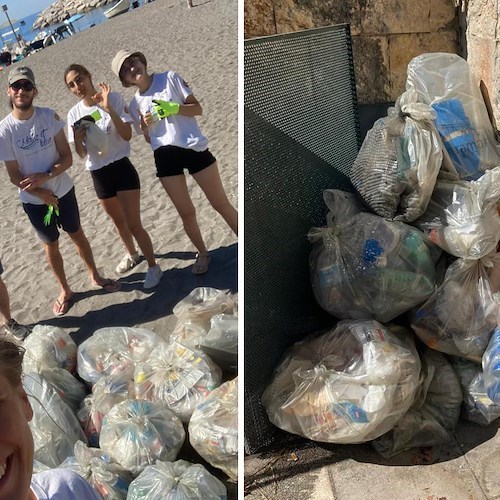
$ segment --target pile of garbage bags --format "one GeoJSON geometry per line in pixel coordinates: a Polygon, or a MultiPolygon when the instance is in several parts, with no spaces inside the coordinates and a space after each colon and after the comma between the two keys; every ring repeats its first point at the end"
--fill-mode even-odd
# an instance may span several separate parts
{"type": "MultiPolygon", "coordinates": [[[[112,327],[99,329],[78,347],[64,330],[52,326],[36,327],[33,334],[25,340],[26,355],[23,370],[23,385],[33,408],[34,416],[30,423],[35,445],[36,471],[59,467],[69,467],[86,479],[104,500],[124,500],[128,498],[165,498],[164,492],[169,491],[168,498],[176,499],[193,498],[226,498],[226,486],[200,463],[219,469],[221,477],[237,479],[237,389],[236,364],[226,372],[199,347],[212,331],[212,345],[222,349],[229,345],[237,354],[237,297],[224,290],[197,288],[174,308],[184,320],[199,324],[204,333],[196,343],[184,343],[142,328],[112,327]],[[182,447],[192,431],[193,447],[199,451],[199,465],[182,460],[182,447]],[[159,485],[159,494],[144,493],[142,477],[159,485]],[[196,416],[190,431],[191,417],[194,412],[196,416]]],[[[193,460],[193,451],[188,457],[193,460]]]]}
{"type": "Polygon", "coordinates": [[[335,328],[306,337],[286,351],[261,399],[271,422],[282,429],[314,440],[332,443],[359,443],[369,441],[385,458],[413,448],[434,446],[449,442],[460,416],[485,426],[500,416],[500,251],[500,152],[479,86],[465,61],[456,54],[433,53],[416,56],[409,64],[405,92],[368,133],[349,174],[355,192],[326,189],[322,195],[327,208],[326,226],[312,228],[307,235],[312,245],[309,264],[312,288],[318,304],[332,316],[332,322],[340,320],[335,328]]]}

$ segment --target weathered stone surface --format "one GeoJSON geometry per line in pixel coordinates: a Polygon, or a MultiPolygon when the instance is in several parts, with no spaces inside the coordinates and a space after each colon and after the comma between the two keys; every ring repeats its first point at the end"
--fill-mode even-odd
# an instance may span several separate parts
{"type": "Polygon", "coordinates": [[[402,35],[392,35],[389,40],[389,77],[391,84],[390,101],[394,101],[399,95],[405,91],[405,87],[408,64],[412,58],[424,53],[431,52],[446,52],[457,53],[458,49],[456,33],[451,31],[443,31],[434,33],[425,33],[402,35]]]}
{"type": "Polygon", "coordinates": [[[440,30],[454,31],[458,31],[458,13],[453,1],[447,0],[432,0],[430,4],[429,32],[433,33],[440,30]]]}
{"type": "Polygon", "coordinates": [[[286,33],[293,32],[318,27],[321,25],[314,23],[312,14],[307,5],[301,5],[308,2],[297,2],[293,0],[274,0],[277,33],[286,33]]]}
{"type": "Polygon", "coordinates": [[[493,0],[472,0],[468,2],[467,19],[467,32],[473,35],[477,35],[486,38],[495,39],[497,26],[499,17],[498,10],[497,1],[493,0]]]}
{"type": "Polygon", "coordinates": [[[274,16],[272,0],[253,0],[253,1],[244,1],[244,37],[247,38],[276,34],[275,16],[274,16]]]}
{"type": "Polygon", "coordinates": [[[353,52],[356,83],[358,101],[360,104],[384,102],[390,101],[391,89],[389,77],[389,61],[388,38],[384,37],[357,36],[353,38],[353,52]]]}

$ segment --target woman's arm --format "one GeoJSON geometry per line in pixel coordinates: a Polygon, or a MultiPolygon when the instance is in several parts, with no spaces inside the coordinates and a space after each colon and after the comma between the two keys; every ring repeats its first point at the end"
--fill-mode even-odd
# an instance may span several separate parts
{"type": "Polygon", "coordinates": [[[198,116],[202,115],[202,109],[201,105],[192,93],[186,98],[185,103],[180,106],[178,114],[184,116],[198,116]]]}
{"type": "Polygon", "coordinates": [[[111,104],[109,98],[111,87],[107,84],[103,82],[98,84],[102,91],[102,92],[94,95],[93,98],[97,105],[110,115],[112,121],[117,130],[118,134],[126,141],[130,141],[132,137],[132,132],[130,124],[123,121],[111,104]]]}

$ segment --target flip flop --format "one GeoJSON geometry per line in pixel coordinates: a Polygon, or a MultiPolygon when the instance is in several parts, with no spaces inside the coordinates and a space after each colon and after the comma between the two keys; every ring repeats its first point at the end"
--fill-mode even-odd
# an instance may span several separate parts
{"type": "Polygon", "coordinates": [[[72,296],[68,299],[61,302],[58,298],[55,302],[54,302],[52,311],[55,316],[58,317],[65,315],[68,311],[71,305],[72,300],[72,296]]]}
{"type": "Polygon", "coordinates": [[[209,270],[208,269],[211,259],[210,255],[207,254],[203,255],[197,254],[195,263],[193,264],[192,273],[196,275],[200,275],[205,273],[209,270]],[[200,261],[201,256],[206,258],[202,261],[200,261]]]}
{"type": "Polygon", "coordinates": [[[118,281],[110,279],[106,279],[104,284],[100,285],[97,285],[105,291],[110,293],[114,292],[119,291],[121,287],[121,283],[118,281]]]}

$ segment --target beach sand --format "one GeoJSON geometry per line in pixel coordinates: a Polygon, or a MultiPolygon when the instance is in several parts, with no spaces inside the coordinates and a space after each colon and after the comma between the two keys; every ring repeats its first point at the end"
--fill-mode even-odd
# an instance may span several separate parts
{"type": "MultiPolygon", "coordinates": [[[[125,252],[112,223],[99,205],[89,173],[84,168],[84,162],[74,153],[74,164],[68,171],[75,181],[83,228],[92,246],[98,268],[107,277],[120,278],[122,290],[115,294],[92,289],[84,266],[67,235],[63,234],[60,242],[69,284],[77,294],[75,303],[65,317],[53,318],[52,305],[58,294],[58,287],[45,259],[41,245],[20,205],[15,188],[9,181],[6,169],[2,168],[0,190],[0,255],[5,271],[3,276],[10,294],[12,311],[17,321],[29,323],[49,323],[67,329],[79,344],[97,328],[109,325],[133,326],[140,325],[161,333],[172,327],[171,308],[196,286],[237,289],[237,239],[219,215],[214,211],[197,185],[188,175],[188,182],[204,238],[212,256],[211,268],[206,275],[196,277],[190,272],[195,250],[183,230],[181,220],[156,177],[152,150],[142,137],[133,134],[131,158],[139,173],[142,185],[141,207],[143,224],[148,231],[164,275],[159,286],[148,293],[141,288],[147,266],[145,260],[128,275],[116,275],[115,267],[125,252]]],[[[217,159],[224,186],[232,204],[237,206],[237,3],[232,0],[210,0],[188,9],[185,3],[168,0],[156,0],[31,55],[16,65],[27,65],[33,69],[39,92],[34,104],[52,108],[65,120],[68,111],[77,101],[64,85],[63,72],[70,63],[84,64],[92,73],[94,83],[106,81],[129,101],[135,90],[123,88],[110,68],[111,59],[119,49],[144,52],[151,70],[162,71],[168,69],[177,71],[189,82],[204,111],[198,122],[203,132],[209,139],[209,147],[217,159]]],[[[6,96],[0,103],[0,116],[8,115],[9,107],[6,96]]],[[[6,77],[11,66],[0,73],[0,88],[7,89],[6,77]]]]}
{"type": "MultiPolygon", "coordinates": [[[[108,326],[142,326],[167,338],[175,323],[171,308],[196,287],[204,286],[237,291],[237,239],[223,220],[212,208],[199,188],[188,175],[188,182],[204,238],[213,259],[207,275],[195,276],[190,271],[196,252],[185,234],[179,217],[156,177],[152,151],[143,138],[133,134],[131,159],[138,170],[142,185],[142,220],[151,237],[157,258],[164,272],[162,280],[154,290],[145,292],[141,286],[148,266],[144,260],[127,275],[117,275],[114,269],[125,252],[112,223],[99,205],[89,173],[84,169],[84,162],[74,153],[70,175],[74,178],[83,228],[90,242],[98,268],[105,277],[120,278],[122,289],[115,294],[93,289],[83,264],[67,235],[63,234],[60,241],[68,280],[75,294],[75,302],[65,317],[53,318],[52,305],[59,292],[55,279],[46,261],[41,245],[20,204],[16,188],[10,183],[5,167],[0,174],[0,255],[5,271],[3,277],[9,291],[13,317],[26,324],[49,324],[63,327],[79,344],[97,329],[108,326]]],[[[65,121],[68,111],[77,101],[63,83],[63,72],[70,63],[81,63],[91,71],[94,83],[106,81],[129,101],[135,91],[123,88],[110,68],[112,58],[119,49],[144,52],[148,60],[149,69],[155,71],[176,70],[190,85],[205,110],[198,123],[209,140],[209,147],[217,159],[222,180],[231,203],[237,207],[237,2],[233,0],[194,0],[194,8],[188,9],[185,1],[156,0],[31,55],[16,65],[30,66],[34,72],[39,92],[34,105],[53,108],[65,121]]],[[[6,116],[10,111],[5,92],[0,104],[0,116],[6,116]]],[[[0,88],[7,89],[7,75],[12,66],[0,72],[0,88]]]]}

